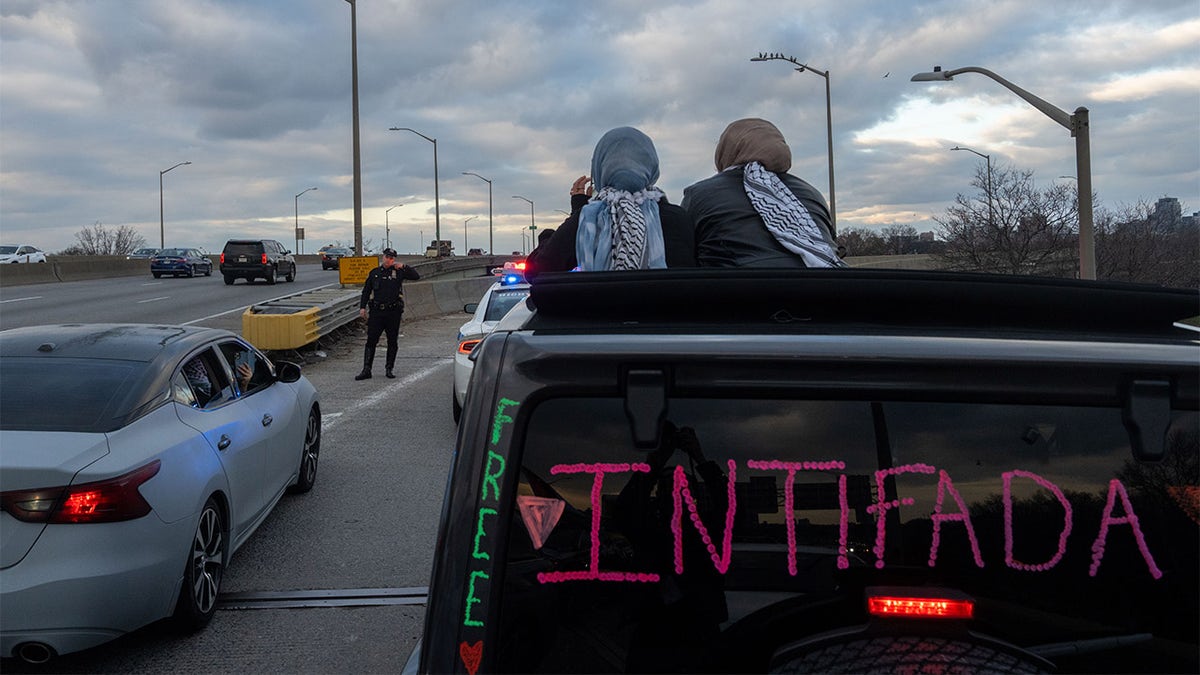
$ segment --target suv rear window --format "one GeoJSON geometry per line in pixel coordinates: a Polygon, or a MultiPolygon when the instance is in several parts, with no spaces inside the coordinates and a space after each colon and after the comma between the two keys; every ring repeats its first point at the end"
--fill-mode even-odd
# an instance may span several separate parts
{"type": "Polygon", "coordinates": [[[240,255],[255,256],[260,256],[264,251],[263,244],[259,242],[241,243],[230,242],[226,244],[224,252],[227,257],[240,255]]]}
{"type": "Polygon", "coordinates": [[[517,503],[511,506],[499,635],[499,668],[506,672],[765,672],[774,647],[839,622],[839,601],[861,604],[864,585],[925,583],[954,588],[976,597],[978,619],[1003,638],[1025,647],[1150,632],[1196,646],[1200,592],[1194,563],[1200,547],[1194,491],[1200,468],[1195,411],[1173,411],[1166,459],[1156,464],[1135,462],[1119,408],[922,401],[748,399],[669,399],[667,418],[676,431],[650,452],[634,449],[622,398],[560,398],[543,401],[532,413],[525,431],[517,503]]]}

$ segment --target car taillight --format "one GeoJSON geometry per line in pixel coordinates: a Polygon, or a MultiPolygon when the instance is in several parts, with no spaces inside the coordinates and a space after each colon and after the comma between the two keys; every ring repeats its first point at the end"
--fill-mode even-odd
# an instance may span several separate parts
{"type": "Polygon", "coordinates": [[[478,345],[482,340],[478,338],[470,338],[472,339],[461,340],[458,347],[458,353],[469,355],[478,345]]]}
{"type": "Polygon", "coordinates": [[[151,508],[139,491],[139,487],[158,473],[161,465],[160,459],[115,478],[72,486],[9,491],[0,494],[0,508],[22,522],[63,523],[94,523],[115,522],[139,518],[149,513],[151,508]]]}
{"type": "Polygon", "coordinates": [[[262,264],[264,264],[264,265],[268,263],[268,258],[267,254],[263,253],[261,259],[262,264]]]}
{"type": "Polygon", "coordinates": [[[885,618],[940,619],[969,619],[973,617],[974,602],[972,598],[960,592],[949,589],[931,588],[874,587],[866,589],[868,613],[873,616],[885,618]]]}
{"type": "Polygon", "coordinates": [[[223,251],[220,255],[220,259],[219,264],[224,264],[225,258],[225,254],[223,251]]]}

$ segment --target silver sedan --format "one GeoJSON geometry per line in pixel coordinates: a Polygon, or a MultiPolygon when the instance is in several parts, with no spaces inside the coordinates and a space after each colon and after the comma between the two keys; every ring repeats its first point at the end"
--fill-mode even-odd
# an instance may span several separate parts
{"type": "Polygon", "coordinates": [[[317,392],[294,363],[276,364],[232,332],[198,327],[126,324],[73,324],[12,329],[0,333],[0,507],[0,655],[38,662],[100,644],[168,616],[187,632],[203,628],[213,616],[224,572],[232,554],[251,536],[285,492],[308,492],[315,482],[321,435],[321,411],[317,392]]]}

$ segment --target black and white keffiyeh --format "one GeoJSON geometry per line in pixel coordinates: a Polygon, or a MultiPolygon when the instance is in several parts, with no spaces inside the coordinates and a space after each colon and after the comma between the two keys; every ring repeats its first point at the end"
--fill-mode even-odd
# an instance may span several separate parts
{"type": "Polygon", "coordinates": [[[757,161],[744,164],[744,189],[752,204],[761,217],[768,230],[782,246],[801,257],[807,267],[846,267],[824,235],[822,229],[813,219],[808,210],[777,175],[767,170],[757,161]]]}

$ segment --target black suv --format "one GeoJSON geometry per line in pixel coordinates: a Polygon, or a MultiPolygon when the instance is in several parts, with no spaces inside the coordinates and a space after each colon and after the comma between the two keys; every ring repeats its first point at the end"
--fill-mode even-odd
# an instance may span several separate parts
{"type": "Polygon", "coordinates": [[[278,241],[267,239],[232,239],[227,241],[221,254],[219,266],[226,285],[232,285],[237,278],[245,278],[248,282],[261,277],[269,284],[274,284],[277,278],[283,276],[289,283],[296,279],[296,264],[293,254],[278,241]]]}
{"type": "Polygon", "coordinates": [[[405,669],[437,672],[1197,672],[1200,634],[1200,450],[1200,338],[1184,321],[1200,312],[1197,291],[1067,280],[879,270],[663,270],[545,275],[479,346],[461,420],[432,571],[424,636],[405,669]]]}

